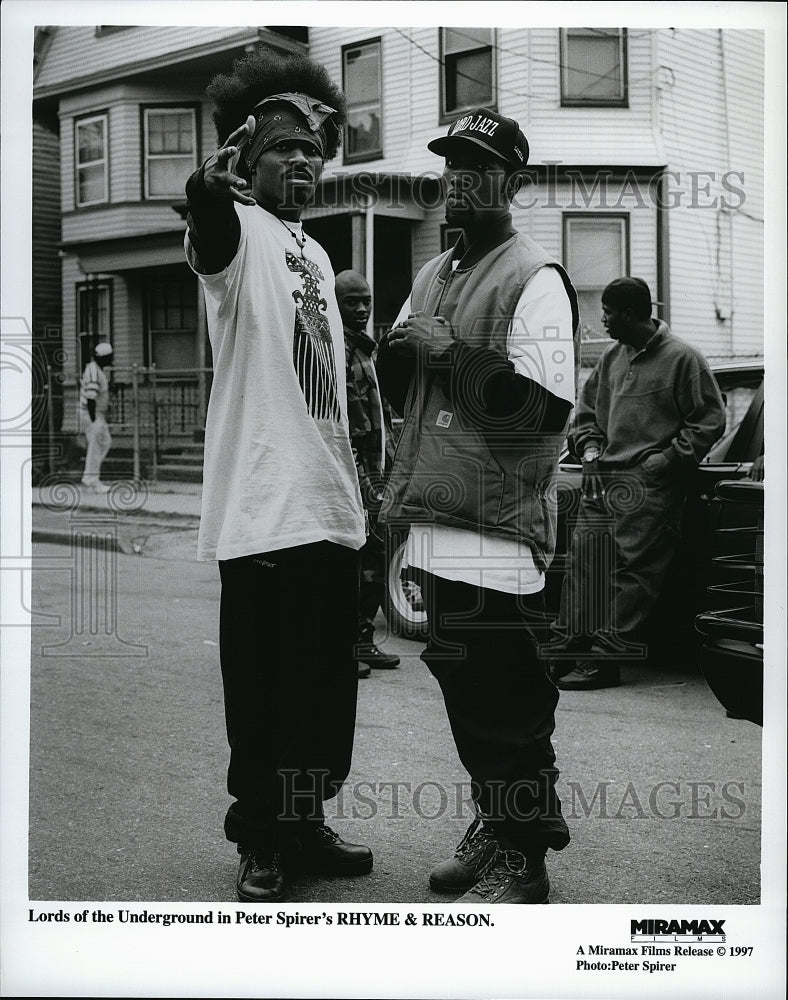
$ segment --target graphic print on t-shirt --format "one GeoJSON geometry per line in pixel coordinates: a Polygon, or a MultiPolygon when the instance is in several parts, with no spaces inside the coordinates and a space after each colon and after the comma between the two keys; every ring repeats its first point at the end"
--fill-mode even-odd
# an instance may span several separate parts
{"type": "Polygon", "coordinates": [[[300,275],[304,291],[295,290],[292,294],[296,304],[296,312],[293,347],[293,361],[309,412],[315,419],[332,419],[339,422],[340,415],[333,347],[329,324],[324,313],[327,307],[327,301],[320,296],[319,281],[325,277],[315,263],[286,252],[287,265],[290,270],[300,275]]]}

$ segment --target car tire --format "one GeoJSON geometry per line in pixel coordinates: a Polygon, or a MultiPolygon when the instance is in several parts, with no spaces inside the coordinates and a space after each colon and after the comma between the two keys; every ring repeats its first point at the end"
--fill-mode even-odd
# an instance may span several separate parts
{"type": "Polygon", "coordinates": [[[416,641],[426,641],[428,632],[427,616],[422,604],[420,592],[417,585],[410,580],[407,569],[403,568],[406,539],[391,547],[391,555],[386,564],[386,586],[384,612],[390,630],[398,636],[416,641]]]}

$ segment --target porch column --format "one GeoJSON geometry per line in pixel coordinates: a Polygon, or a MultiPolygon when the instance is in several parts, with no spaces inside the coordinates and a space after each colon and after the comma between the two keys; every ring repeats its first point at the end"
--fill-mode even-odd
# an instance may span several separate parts
{"type": "Polygon", "coordinates": [[[362,274],[366,275],[366,219],[365,214],[357,213],[353,213],[350,218],[351,226],[351,265],[352,269],[362,274]]]}
{"type": "Polygon", "coordinates": [[[374,327],[374,211],[372,199],[368,197],[361,213],[351,215],[351,268],[364,276],[370,288],[373,298],[371,313],[374,327]]]}

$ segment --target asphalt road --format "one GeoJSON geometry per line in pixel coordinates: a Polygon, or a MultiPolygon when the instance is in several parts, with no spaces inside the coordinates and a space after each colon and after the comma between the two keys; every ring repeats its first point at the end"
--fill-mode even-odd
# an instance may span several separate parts
{"type": "MultiPolygon", "coordinates": [[[[139,554],[115,553],[87,559],[83,550],[47,543],[34,544],[30,776],[29,891],[30,900],[233,901],[237,859],[221,828],[228,800],[224,784],[227,757],[218,658],[218,572],[214,565],[194,562],[194,532],[162,528],[141,538],[139,554]]],[[[559,789],[574,840],[566,850],[548,857],[553,903],[743,904],[759,902],[761,730],[748,722],[728,719],[699,674],[677,670],[626,669],[624,686],[613,690],[561,693],[555,741],[561,775],[559,789]]],[[[436,903],[448,900],[429,891],[429,867],[452,852],[470,818],[466,775],[457,759],[437,685],[419,659],[421,645],[382,634],[384,647],[402,656],[401,668],[360,681],[354,766],[342,795],[329,810],[329,821],[346,839],[369,844],[375,852],[375,870],[362,879],[297,880],[290,893],[291,901],[436,903]]]]}

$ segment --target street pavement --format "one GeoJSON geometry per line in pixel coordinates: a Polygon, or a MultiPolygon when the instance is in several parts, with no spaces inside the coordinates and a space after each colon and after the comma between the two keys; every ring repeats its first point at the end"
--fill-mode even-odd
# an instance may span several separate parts
{"type": "MultiPolygon", "coordinates": [[[[59,507],[48,497],[34,497],[33,540],[29,862],[30,900],[233,901],[237,856],[222,834],[227,756],[218,657],[218,573],[215,564],[196,562],[198,489],[165,485],[133,512],[112,510],[101,497],[59,507]],[[101,546],[75,544],[96,529],[101,546]]],[[[554,740],[561,774],[559,787],[573,839],[566,851],[548,856],[553,903],[738,904],[759,902],[761,729],[747,722],[727,718],[698,672],[667,667],[626,669],[622,688],[561,694],[554,740]]],[[[329,821],[346,839],[369,844],[375,852],[374,872],[357,880],[296,878],[289,897],[294,902],[435,903],[450,901],[428,889],[429,867],[450,854],[471,819],[466,775],[456,756],[437,684],[419,658],[422,645],[387,634],[380,618],[377,636],[384,648],[402,657],[399,670],[375,672],[360,683],[353,769],[341,796],[329,805],[329,821]]]]}

